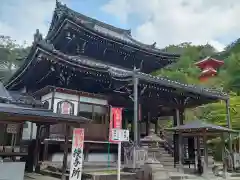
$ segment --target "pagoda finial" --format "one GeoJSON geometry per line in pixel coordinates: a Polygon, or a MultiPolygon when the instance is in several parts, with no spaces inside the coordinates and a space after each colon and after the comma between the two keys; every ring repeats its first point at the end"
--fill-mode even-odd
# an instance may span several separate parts
{"type": "Polygon", "coordinates": [[[60,0],[56,0],[56,6],[57,10],[59,7],[60,9],[67,6],[65,5],[67,4],[63,4],[60,0]]]}
{"type": "Polygon", "coordinates": [[[40,33],[39,29],[36,29],[36,31],[34,35],[34,43],[41,42],[39,41],[43,40],[42,34],[40,33]]]}
{"type": "Polygon", "coordinates": [[[127,34],[131,36],[131,29],[127,29],[129,30],[126,30],[127,34]]]}
{"type": "Polygon", "coordinates": [[[151,45],[154,49],[155,48],[157,43],[155,42],[151,45]]]}
{"type": "Polygon", "coordinates": [[[56,0],[56,7],[60,7],[58,6],[61,5],[61,2],[58,0],[56,0]]]}

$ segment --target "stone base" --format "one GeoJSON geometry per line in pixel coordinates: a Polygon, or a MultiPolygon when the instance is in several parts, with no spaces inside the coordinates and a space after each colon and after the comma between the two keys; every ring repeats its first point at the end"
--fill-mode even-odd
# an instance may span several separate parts
{"type": "Polygon", "coordinates": [[[162,164],[145,164],[143,168],[143,179],[146,180],[169,180],[170,178],[168,171],[163,168],[162,164]]]}
{"type": "MultiPolygon", "coordinates": [[[[117,180],[117,175],[116,173],[112,174],[110,174],[102,172],[94,172],[96,173],[85,174],[85,177],[89,177],[88,178],[84,178],[84,175],[82,179],[85,180],[117,180]]],[[[127,173],[123,172],[122,174],[121,172],[121,180],[131,180],[135,179],[136,175],[135,173],[127,173]]]]}

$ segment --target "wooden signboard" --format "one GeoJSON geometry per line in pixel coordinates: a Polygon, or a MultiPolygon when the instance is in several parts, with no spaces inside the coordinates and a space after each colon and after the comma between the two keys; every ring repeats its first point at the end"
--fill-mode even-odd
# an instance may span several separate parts
{"type": "Polygon", "coordinates": [[[82,172],[82,167],[84,156],[83,156],[84,138],[84,129],[80,128],[75,128],[73,131],[72,148],[71,160],[71,164],[70,171],[69,180],[81,180],[82,172]]]}
{"type": "Polygon", "coordinates": [[[18,132],[18,128],[19,128],[18,124],[7,124],[7,131],[6,129],[7,133],[12,134],[17,134],[18,132]]]}

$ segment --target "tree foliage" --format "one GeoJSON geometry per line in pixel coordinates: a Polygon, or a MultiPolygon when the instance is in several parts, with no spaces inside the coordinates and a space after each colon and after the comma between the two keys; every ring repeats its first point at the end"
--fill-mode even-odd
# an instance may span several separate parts
{"type": "Polygon", "coordinates": [[[29,50],[29,48],[26,48],[23,46],[18,45],[17,43],[8,36],[0,36],[0,79],[1,81],[5,81],[12,76],[12,75],[21,64],[23,62],[19,60],[26,56],[29,50]]]}
{"type": "MultiPolygon", "coordinates": [[[[183,43],[179,45],[173,45],[169,46],[164,49],[165,51],[170,52],[181,53],[181,57],[178,62],[158,71],[153,73],[154,75],[161,76],[166,76],[172,79],[177,80],[181,82],[193,84],[197,84],[203,86],[208,86],[209,88],[213,88],[225,91],[231,93],[230,100],[230,112],[232,124],[233,128],[240,129],[240,41],[239,39],[226,47],[224,51],[219,53],[211,46],[209,44],[198,46],[191,45],[191,43],[183,43]],[[219,69],[217,76],[210,79],[206,82],[202,83],[198,80],[198,76],[199,76],[201,72],[193,63],[197,62],[208,56],[210,56],[225,62],[224,66],[219,69]]],[[[211,123],[226,126],[226,109],[225,102],[217,102],[210,104],[205,105],[193,109],[189,109],[185,111],[185,118],[187,121],[197,119],[203,119],[211,123]]]]}

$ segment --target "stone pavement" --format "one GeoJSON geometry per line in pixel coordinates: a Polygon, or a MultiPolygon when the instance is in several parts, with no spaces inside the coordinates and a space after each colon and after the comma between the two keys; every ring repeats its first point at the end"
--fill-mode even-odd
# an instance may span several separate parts
{"type": "Polygon", "coordinates": [[[52,177],[39,174],[33,173],[25,173],[24,180],[60,180],[57,178],[52,177]]]}

